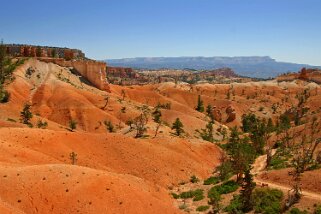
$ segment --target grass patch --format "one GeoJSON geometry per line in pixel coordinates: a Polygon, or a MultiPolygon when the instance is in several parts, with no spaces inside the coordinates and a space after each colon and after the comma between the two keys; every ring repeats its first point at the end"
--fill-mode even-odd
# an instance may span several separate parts
{"type": "Polygon", "coordinates": [[[211,207],[207,205],[203,205],[198,207],[197,206],[196,211],[202,212],[203,211],[209,210],[208,209],[211,207]]]}
{"type": "Polygon", "coordinates": [[[210,177],[205,180],[204,180],[203,184],[206,185],[216,184],[220,182],[220,179],[217,177],[212,176],[210,177]]]}

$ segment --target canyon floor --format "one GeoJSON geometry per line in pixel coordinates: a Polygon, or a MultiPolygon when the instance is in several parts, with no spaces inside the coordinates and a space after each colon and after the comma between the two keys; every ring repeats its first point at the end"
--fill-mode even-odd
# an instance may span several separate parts
{"type": "MultiPolygon", "coordinates": [[[[166,83],[126,86],[110,85],[111,92],[107,93],[94,87],[71,69],[31,58],[14,71],[14,80],[6,88],[10,94],[9,102],[0,105],[0,213],[69,213],[186,213],[206,213],[196,211],[196,206],[207,205],[207,197],[198,202],[175,200],[171,194],[198,188],[209,189],[209,186],[202,185],[202,181],[212,176],[224,152],[217,144],[227,142],[222,130],[229,134],[229,128],[241,125],[242,115],[251,112],[262,118],[271,118],[274,122],[282,114],[298,103],[297,95],[308,89],[310,94],[308,101],[304,104],[309,110],[302,120],[311,121],[315,116],[320,122],[321,114],[321,89],[319,84],[296,79],[291,81],[283,81],[273,80],[242,83],[218,84],[206,84],[166,83]],[[196,131],[204,128],[210,119],[205,114],[195,110],[199,96],[205,104],[213,106],[216,118],[214,125],[214,143],[202,140],[196,131]],[[149,115],[146,133],[142,138],[135,138],[136,131],[127,122],[140,115],[143,110],[149,115]],[[20,122],[20,114],[25,103],[31,103],[32,121],[33,129],[20,122]],[[155,137],[156,125],[151,116],[156,105],[165,106],[161,109],[163,124],[155,137]],[[171,125],[177,117],[183,122],[185,133],[180,138],[174,134],[171,125]],[[109,132],[106,124],[107,120],[115,126],[115,132],[109,132]],[[69,121],[76,121],[76,130],[70,130],[69,121]],[[38,121],[47,122],[46,128],[37,127],[38,121]],[[196,183],[190,183],[191,176],[196,176],[200,181],[196,183]],[[187,204],[188,209],[182,209],[182,203],[187,204]]],[[[313,209],[313,204],[321,204],[321,169],[303,172],[302,182],[303,198],[295,206],[305,210],[313,209]]],[[[259,156],[254,165],[255,181],[286,192],[290,187],[289,168],[265,171],[264,163],[265,159],[259,156]]],[[[304,133],[303,126],[291,127],[290,131],[304,133]]],[[[224,196],[223,202],[231,199],[232,194],[224,196]]],[[[315,133],[320,138],[321,133],[315,133]]]]}

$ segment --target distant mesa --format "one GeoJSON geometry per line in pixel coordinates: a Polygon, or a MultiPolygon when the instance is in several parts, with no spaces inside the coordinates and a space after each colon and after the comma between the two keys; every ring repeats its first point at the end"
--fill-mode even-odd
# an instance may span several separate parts
{"type": "Polygon", "coordinates": [[[105,60],[109,65],[113,66],[130,67],[138,69],[186,69],[186,68],[194,70],[211,70],[226,67],[230,68],[235,71],[238,75],[242,76],[260,78],[266,78],[275,77],[283,73],[290,72],[294,72],[299,70],[303,67],[312,68],[321,68],[317,66],[312,66],[305,64],[300,64],[283,62],[279,62],[272,58],[267,56],[259,57],[261,56],[251,56],[249,57],[141,57],[135,58],[113,59],[109,59],[105,60]]]}

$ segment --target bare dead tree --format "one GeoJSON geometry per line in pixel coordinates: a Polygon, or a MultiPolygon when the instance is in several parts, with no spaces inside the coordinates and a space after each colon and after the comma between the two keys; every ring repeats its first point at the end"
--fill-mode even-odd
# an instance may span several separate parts
{"type": "Polygon", "coordinates": [[[141,114],[135,118],[134,118],[133,122],[134,126],[134,129],[136,129],[136,136],[134,137],[138,138],[143,136],[147,129],[146,124],[147,126],[149,113],[150,110],[149,110],[148,106],[144,105],[141,108],[141,114]]]}
{"type": "Polygon", "coordinates": [[[107,96],[103,99],[105,100],[105,104],[101,109],[105,110],[106,106],[107,107],[109,100],[109,96],[107,96]]]}
{"type": "Polygon", "coordinates": [[[78,159],[77,158],[77,154],[74,152],[72,152],[69,154],[72,165],[75,165],[78,159]]]}

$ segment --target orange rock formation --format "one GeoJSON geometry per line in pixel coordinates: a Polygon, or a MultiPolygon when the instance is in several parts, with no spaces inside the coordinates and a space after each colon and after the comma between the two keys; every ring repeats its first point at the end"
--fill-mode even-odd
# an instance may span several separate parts
{"type": "Polygon", "coordinates": [[[79,73],[89,81],[96,87],[99,89],[104,90],[108,92],[110,92],[110,88],[106,78],[106,64],[107,63],[90,60],[73,60],[69,61],[59,58],[60,59],[54,58],[43,58],[42,61],[54,63],[64,67],[72,67],[76,69],[79,73]]]}

